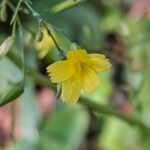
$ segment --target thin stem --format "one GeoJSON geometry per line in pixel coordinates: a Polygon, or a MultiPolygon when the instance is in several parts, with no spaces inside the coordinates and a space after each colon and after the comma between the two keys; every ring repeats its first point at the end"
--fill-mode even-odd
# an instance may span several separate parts
{"type": "Polygon", "coordinates": [[[24,2],[25,4],[31,12],[34,18],[35,17],[38,21],[40,23],[41,23],[43,19],[40,17],[39,13],[35,11],[27,1],[24,2]]]}
{"type": "Polygon", "coordinates": [[[20,42],[22,53],[22,63],[23,77],[23,86],[25,84],[26,76],[26,72],[25,59],[25,52],[23,44],[23,38],[22,27],[20,22],[18,19],[19,30],[20,38],[20,42]]]}
{"type": "Polygon", "coordinates": [[[16,101],[13,101],[10,106],[11,108],[11,131],[10,129],[11,133],[11,136],[13,141],[15,141],[15,136],[14,135],[15,129],[16,115],[16,101]]]}
{"type": "Polygon", "coordinates": [[[141,129],[142,130],[144,134],[146,134],[150,135],[150,129],[146,126],[138,119],[132,116],[132,117],[127,116],[117,112],[106,106],[98,104],[99,103],[94,102],[91,100],[87,98],[81,97],[80,100],[81,103],[85,105],[91,110],[96,113],[98,113],[98,117],[101,114],[112,116],[113,116],[122,120],[126,122],[131,125],[138,126],[140,130],[141,129]]]}
{"type": "Polygon", "coordinates": [[[6,5],[8,0],[3,0],[1,4],[1,6],[4,5],[6,5]]]}
{"type": "Polygon", "coordinates": [[[42,23],[46,29],[48,33],[51,37],[54,43],[58,50],[60,55],[60,60],[62,56],[62,58],[66,57],[63,50],[60,48],[58,44],[51,31],[47,26],[45,22],[44,20],[43,22],[43,20],[40,16],[38,12],[35,11],[27,1],[25,1],[25,3],[28,8],[31,12],[33,16],[34,17],[38,20],[39,24],[40,27],[42,23]]]}
{"type": "Polygon", "coordinates": [[[13,16],[11,20],[10,25],[13,23],[16,18],[20,8],[21,4],[23,0],[19,0],[19,1],[16,8],[13,16]]]}
{"type": "Polygon", "coordinates": [[[61,56],[66,57],[64,54],[64,51],[61,49],[56,41],[56,40],[53,35],[50,29],[49,29],[44,21],[42,21],[43,24],[47,30],[48,33],[51,37],[59,52],[60,54],[60,58],[61,56]]]}
{"type": "Polygon", "coordinates": [[[13,12],[15,12],[15,8],[11,2],[9,1],[7,1],[7,5],[11,8],[13,12]]]}
{"type": "Polygon", "coordinates": [[[61,93],[61,87],[59,86],[62,86],[58,84],[57,87],[57,88],[56,92],[57,90],[56,95],[56,99],[57,101],[60,97],[61,93]]]}
{"type": "Polygon", "coordinates": [[[13,23],[12,36],[12,38],[15,38],[16,36],[16,21],[17,23],[16,18],[13,23]]]}

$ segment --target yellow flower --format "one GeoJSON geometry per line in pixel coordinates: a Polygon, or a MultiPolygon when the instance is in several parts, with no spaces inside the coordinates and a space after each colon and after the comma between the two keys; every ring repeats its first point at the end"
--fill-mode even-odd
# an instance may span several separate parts
{"type": "Polygon", "coordinates": [[[50,80],[55,83],[61,83],[61,98],[63,102],[66,102],[74,104],[78,101],[80,94],[80,90],[81,92],[82,88],[85,93],[90,93],[98,86],[99,82],[99,81],[98,77],[96,73],[101,72],[106,70],[111,66],[109,61],[104,55],[100,54],[89,54],[83,49],[77,49],[79,50],[69,51],[67,55],[67,60],[65,60],[59,61],[47,67],[47,71],[49,74],[50,80]]]}
{"type": "Polygon", "coordinates": [[[35,46],[39,53],[39,57],[41,58],[45,57],[47,53],[48,53],[50,49],[55,47],[55,45],[50,35],[49,36],[46,29],[42,29],[43,35],[43,39],[39,42],[35,43],[35,46]]]}

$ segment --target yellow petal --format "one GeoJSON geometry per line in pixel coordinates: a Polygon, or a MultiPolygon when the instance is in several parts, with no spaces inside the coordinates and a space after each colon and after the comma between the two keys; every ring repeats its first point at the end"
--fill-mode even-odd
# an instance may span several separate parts
{"type": "Polygon", "coordinates": [[[98,54],[89,54],[89,62],[88,63],[91,68],[95,70],[93,71],[99,72],[104,71],[111,67],[111,65],[108,58],[107,60],[105,56],[106,55],[98,54]]]}
{"type": "Polygon", "coordinates": [[[73,75],[74,71],[74,69],[72,65],[66,60],[64,61],[59,61],[47,67],[47,71],[49,74],[50,78],[52,82],[57,83],[64,81],[73,75]]]}
{"type": "Polygon", "coordinates": [[[94,71],[95,70],[90,69],[92,68],[87,67],[85,68],[84,68],[82,73],[83,85],[82,85],[84,92],[89,93],[90,93],[98,86],[99,82],[99,81],[98,77],[94,71]]]}
{"type": "Polygon", "coordinates": [[[44,58],[47,54],[49,51],[49,49],[42,49],[44,50],[39,50],[39,54],[38,52],[39,58],[44,58]]]}
{"type": "Polygon", "coordinates": [[[76,75],[73,76],[67,80],[62,83],[62,89],[61,98],[63,102],[67,102],[73,104],[75,104],[78,100],[80,95],[81,87],[82,85],[80,76],[76,75]]]}
{"type": "Polygon", "coordinates": [[[79,49],[77,50],[73,50],[68,52],[67,57],[67,59],[73,62],[75,61],[76,62],[84,62],[88,60],[88,56],[87,52],[83,49],[79,49]]]}
{"type": "Polygon", "coordinates": [[[46,55],[49,51],[51,49],[55,47],[55,45],[50,35],[49,36],[46,29],[42,29],[43,34],[43,38],[40,42],[36,42],[35,45],[35,46],[39,53],[39,57],[42,58],[46,56],[46,55]]]}

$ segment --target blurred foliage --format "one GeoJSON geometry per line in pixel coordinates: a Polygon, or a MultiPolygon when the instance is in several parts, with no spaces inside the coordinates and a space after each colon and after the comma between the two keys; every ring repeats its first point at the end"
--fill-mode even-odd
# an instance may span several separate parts
{"type": "Polygon", "coordinates": [[[40,149],[46,150],[49,149],[57,150],[59,149],[66,150],[70,150],[70,149],[74,150],[78,148],[82,141],[87,129],[88,125],[88,117],[87,113],[83,107],[79,106],[75,107],[71,107],[65,106],[65,107],[61,109],[56,112],[54,112],[54,114],[48,118],[47,119],[42,128],[41,135],[42,135],[40,139],[41,139],[41,145],[40,149]]]}
{"type": "MultiPolygon", "coordinates": [[[[132,110],[128,115],[136,117],[148,127],[150,128],[150,91],[149,93],[150,85],[150,68],[150,49],[149,51],[150,44],[149,40],[150,30],[150,21],[145,18],[138,19],[136,20],[128,15],[128,9],[136,2],[133,0],[119,0],[99,1],[93,0],[80,3],[74,5],[73,0],[67,1],[57,0],[53,1],[45,0],[46,1],[33,0],[33,6],[41,16],[47,23],[59,45],[65,52],[77,46],[83,47],[90,52],[102,52],[109,56],[112,60],[113,65],[112,70],[101,75],[101,85],[90,95],[85,96],[100,104],[114,108],[111,106],[111,94],[116,87],[115,86],[113,81],[111,82],[116,63],[111,57],[113,52],[111,49],[112,45],[107,45],[106,40],[109,33],[116,33],[124,44],[126,56],[123,65],[125,69],[124,77],[126,86],[128,90],[128,96],[124,104],[129,103],[132,110]]],[[[21,111],[19,111],[19,127],[21,135],[16,139],[15,143],[11,140],[8,145],[9,149],[20,150],[61,150],[76,150],[88,143],[93,144],[91,141],[94,139],[97,147],[107,150],[150,150],[150,137],[144,134],[136,127],[130,126],[120,119],[117,119],[111,116],[101,115],[100,116],[101,121],[96,124],[102,129],[98,131],[95,138],[89,133],[93,123],[90,119],[89,110],[80,104],[76,106],[71,106],[57,102],[54,106],[54,110],[45,117],[43,117],[39,107],[36,94],[37,94],[36,87],[40,85],[34,82],[33,82],[31,73],[27,78],[26,84],[24,85],[25,91],[19,100],[17,100],[21,105],[21,111]]],[[[41,73],[46,72],[45,68],[52,62],[58,59],[58,52],[56,47],[50,50],[48,55],[43,60],[39,60],[35,48],[35,37],[38,30],[38,22],[29,13],[27,9],[23,9],[24,13],[20,12],[20,18],[23,26],[25,57],[26,62],[24,64],[41,73]]],[[[22,70],[10,60],[9,53],[8,51],[8,55],[0,60],[0,100],[12,86],[21,87],[17,85],[22,79],[22,70]]],[[[0,43],[4,42],[10,34],[11,28],[9,24],[12,14],[9,8],[7,8],[8,16],[7,22],[5,23],[0,22],[0,43]]],[[[18,37],[10,51],[13,52],[21,58],[22,52],[19,46],[19,40],[18,37]]],[[[16,7],[17,1],[11,1],[16,7]]],[[[93,148],[93,150],[97,150],[99,148],[93,148]]],[[[88,148],[85,146],[83,150],[88,148]]],[[[1,128],[0,130],[0,137],[1,135],[1,128]]]]}

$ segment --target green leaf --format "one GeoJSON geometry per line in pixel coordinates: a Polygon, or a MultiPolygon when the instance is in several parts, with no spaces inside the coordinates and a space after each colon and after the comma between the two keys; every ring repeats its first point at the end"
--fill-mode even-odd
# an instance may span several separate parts
{"type": "Polygon", "coordinates": [[[26,90],[25,91],[21,97],[21,102],[20,100],[21,106],[20,115],[20,122],[19,126],[20,128],[20,132],[21,134],[19,138],[16,142],[12,144],[12,148],[9,149],[11,150],[38,150],[38,141],[39,137],[38,135],[38,131],[37,129],[39,124],[40,118],[41,117],[40,112],[37,101],[36,96],[36,94],[34,88],[34,84],[30,82],[27,82],[26,86],[26,90]]]}
{"type": "Polygon", "coordinates": [[[17,141],[16,144],[14,144],[12,148],[9,149],[11,150],[38,150],[38,146],[36,142],[33,142],[30,140],[31,141],[24,139],[17,141]]]}
{"type": "Polygon", "coordinates": [[[58,149],[65,150],[76,150],[78,147],[83,138],[84,137],[87,130],[88,124],[89,119],[87,113],[83,107],[74,106],[76,107],[65,106],[67,107],[63,107],[61,110],[57,110],[53,115],[48,118],[44,125],[41,136],[41,149],[44,150],[50,149],[55,150],[60,150],[58,149]]]}
{"type": "MultiPolygon", "coordinates": [[[[14,100],[24,92],[25,76],[25,68],[24,55],[24,51],[23,47],[22,38],[23,37],[22,34],[22,30],[20,27],[20,36],[19,36],[21,40],[20,39],[21,43],[20,41],[20,47],[22,51],[22,60],[23,66],[22,64],[23,68],[22,66],[23,70],[23,77],[22,81],[21,81],[15,85],[11,86],[13,87],[5,93],[0,100],[0,106],[2,106],[14,100]]],[[[9,49],[10,49],[10,47],[12,44],[12,39],[11,37],[7,39],[6,42],[5,41],[3,45],[2,43],[2,47],[9,49]],[[9,46],[7,46],[7,43],[10,42],[9,46]]]]}
{"type": "Polygon", "coordinates": [[[52,8],[52,13],[57,13],[61,12],[65,10],[73,7],[86,0],[66,0],[56,5],[52,8]]]}
{"type": "Polygon", "coordinates": [[[22,107],[20,116],[21,118],[21,130],[22,136],[21,138],[26,140],[32,143],[33,141],[33,143],[38,141],[38,132],[37,128],[39,123],[40,117],[40,112],[38,104],[36,100],[37,100],[36,94],[34,88],[34,84],[30,83],[32,82],[27,82],[26,86],[26,90],[25,91],[21,97],[22,102],[21,105],[22,107]]]}
{"type": "Polygon", "coordinates": [[[20,82],[15,85],[7,92],[1,97],[3,98],[0,98],[0,106],[2,106],[12,101],[23,93],[24,89],[23,91],[23,82],[20,82]]]}

